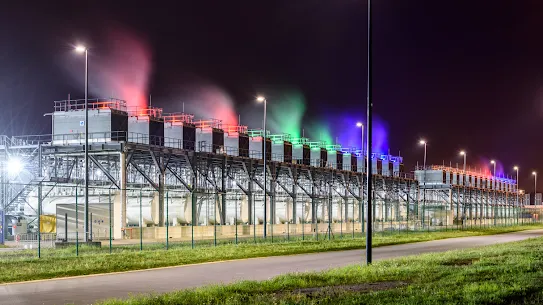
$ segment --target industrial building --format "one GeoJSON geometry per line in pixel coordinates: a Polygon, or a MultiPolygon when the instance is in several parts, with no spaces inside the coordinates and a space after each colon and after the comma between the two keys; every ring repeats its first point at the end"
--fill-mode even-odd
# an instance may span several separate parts
{"type": "Polygon", "coordinates": [[[0,197],[2,209],[5,213],[7,235],[40,231],[67,232],[66,240],[87,234],[89,240],[135,238],[141,236],[146,239],[183,238],[195,233],[203,239],[215,235],[230,237],[238,224],[246,228],[239,235],[262,234],[264,221],[277,234],[311,234],[317,232],[346,230],[362,232],[366,219],[364,213],[368,195],[364,187],[366,165],[373,168],[375,230],[388,230],[452,225],[457,221],[512,221],[519,213],[520,202],[516,181],[442,167],[432,167],[405,173],[402,157],[372,153],[369,157],[361,150],[343,148],[339,145],[322,142],[240,126],[223,125],[219,118],[197,119],[186,113],[165,114],[161,108],[130,108],[122,99],[91,99],[88,104],[89,174],[88,210],[85,206],[84,186],[85,170],[85,100],[54,101],[51,135],[12,137],[0,136],[0,197]]]}

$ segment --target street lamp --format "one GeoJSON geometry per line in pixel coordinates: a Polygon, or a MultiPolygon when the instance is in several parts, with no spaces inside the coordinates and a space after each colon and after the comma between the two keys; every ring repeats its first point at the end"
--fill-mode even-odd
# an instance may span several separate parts
{"type": "Polygon", "coordinates": [[[517,203],[517,207],[519,204],[519,168],[518,166],[514,166],[514,168],[513,168],[516,172],[516,190],[517,196],[516,196],[517,201],[516,199],[517,203]]]}
{"type": "Polygon", "coordinates": [[[88,78],[88,49],[84,46],[80,45],[75,48],[76,52],[85,54],[85,118],[84,122],[85,128],[85,145],[84,149],[85,163],[85,175],[84,184],[85,188],[84,205],[84,233],[85,231],[84,241],[88,241],[90,233],[89,230],[89,199],[88,195],[89,189],[89,170],[88,141],[88,78]]]}
{"type": "Polygon", "coordinates": [[[263,150],[264,180],[263,184],[264,194],[264,222],[263,237],[266,238],[267,234],[267,191],[266,193],[267,187],[267,171],[266,148],[266,141],[267,137],[266,130],[267,103],[267,99],[263,96],[258,96],[255,100],[259,103],[264,103],[263,126],[263,131],[264,133],[262,138],[263,142],[263,150]]]}
{"type": "Polygon", "coordinates": [[[24,165],[20,159],[18,158],[9,158],[6,163],[6,167],[8,175],[14,177],[14,176],[18,176],[22,171],[24,169],[24,165]]]}
{"type": "Polygon", "coordinates": [[[518,214],[520,206],[519,201],[519,167],[515,165],[513,169],[516,171],[516,200],[517,212],[516,214],[517,218],[517,225],[518,223],[518,214]]]}
{"type": "Polygon", "coordinates": [[[361,122],[357,122],[356,125],[357,127],[361,128],[361,143],[362,157],[364,157],[364,124],[361,122]]]}
{"type": "Polygon", "coordinates": [[[497,213],[496,194],[495,189],[497,185],[496,176],[496,162],[495,160],[491,160],[490,162],[493,166],[494,171],[493,172],[493,179],[494,183],[493,184],[493,195],[494,213],[494,225],[498,224],[497,223],[496,215],[497,213]]]}
{"type": "Polygon", "coordinates": [[[537,172],[535,171],[533,171],[532,174],[534,177],[534,204],[536,204],[536,200],[535,202],[537,191],[537,172]]]}
{"type": "Polygon", "coordinates": [[[460,150],[460,155],[463,156],[464,161],[463,166],[463,170],[465,175],[466,165],[466,155],[467,155],[465,151],[463,149],[461,152],[460,150]]]}
{"type": "MultiPolygon", "coordinates": [[[[425,187],[426,181],[426,165],[427,147],[427,143],[425,140],[421,139],[419,142],[420,145],[424,145],[424,149],[423,168],[424,173],[423,176],[423,208],[422,223],[424,226],[424,222],[425,214],[424,216],[425,210],[424,212],[425,203],[425,199],[426,191],[425,187]]],[[[429,231],[429,227],[428,225],[428,229],[429,231]]]]}

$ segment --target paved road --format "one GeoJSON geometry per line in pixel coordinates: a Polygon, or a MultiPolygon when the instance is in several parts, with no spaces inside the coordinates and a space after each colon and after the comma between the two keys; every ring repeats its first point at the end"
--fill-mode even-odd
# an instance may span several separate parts
{"type": "MultiPolygon", "coordinates": [[[[0,285],[0,304],[64,304],[68,303],[81,304],[89,304],[98,300],[108,298],[122,298],[135,294],[155,292],[159,293],[211,284],[226,283],[242,280],[265,280],[281,274],[294,272],[317,271],[359,263],[363,260],[363,250],[350,250],[345,251],[253,259],[183,266],[105,275],[86,276],[62,279],[31,282],[27,283],[0,285]]],[[[381,247],[374,249],[374,259],[379,260],[430,252],[440,252],[521,240],[543,235],[543,230],[530,230],[520,232],[489,236],[467,237],[400,245],[381,247]]]]}

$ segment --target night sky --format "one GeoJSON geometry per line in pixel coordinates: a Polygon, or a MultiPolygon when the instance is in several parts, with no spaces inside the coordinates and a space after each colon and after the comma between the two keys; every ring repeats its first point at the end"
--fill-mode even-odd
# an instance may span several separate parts
{"type": "MultiPolygon", "coordinates": [[[[50,133],[50,119],[42,114],[52,111],[53,101],[68,98],[83,98],[83,58],[72,51],[75,43],[83,43],[90,47],[91,97],[111,96],[131,100],[152,94],[153,105],[165,108],[165,112],[181,111],[183,101],[187,111],[199,115],[223,113],[255,128],[261,123],[262,107],[253,102],[256,94],[265,94],[269,98],[271,125],[291,124],[283,132],[303,128],[306,136],[321,137],[327,132],[349,146],[358,144],[359,132],[353,123],[365,117],[367,60],[367,14],[365,1],[333,0],[233,1],[126,2],[116,1],[50,1],[5,1],[0,12],[0,99],[3,109],[0,113],[0,133],[8,135],[50,133]],[[303,120],[297,124],[288,115],[303,114],[303,120]],[[222,110],[231,103],[235,110],[222,110]]],[[[408,169],[422,161],[423,151],[417,141],[422,137],[428,141],[428,163],[461,163],[458,150],[467,149],[469,166],[484,167],[493,158],[499,160],[502,173],[513,175],[512,165],[520,165],[521,188],[533,191],[531,171],[539,169],[543,178],[543,163],[539,157],[543,109],[543,1],[426,1],[384,0],[374,2],[374,108],[385,142],[380,148],[396,155],[400,150],[408,169]]]]}

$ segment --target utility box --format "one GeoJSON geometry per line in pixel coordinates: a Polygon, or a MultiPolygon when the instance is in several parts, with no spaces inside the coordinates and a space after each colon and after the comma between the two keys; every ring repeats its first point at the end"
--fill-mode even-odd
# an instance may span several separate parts
{"type": "Polygon", "coordinates": [[[195,127],[193,121],[194,116],[190,114],[180,113],[171,113],[163,116],[164,122],[164,146],[168,147],[181,149],[194,151],[195,145],[195,127]]]}
{"type": "Polygon", "coordinates": [[[224,132],[221,128],[221,121],[214,119],[210,119],[208,120],[201,120],[195,122],[196,132],[196,151],[200,152],[219,153],[221,154],[224,153],[224,132]]]}
{"type": "Polygon", "coordinates": [[[129,108],[128,131],[128,141],[139,144],[144,144],[158,146],[164,146],[164,120],[162,117],[162,109],[153,107],[146,108],[136,107],[129,108]]]}
{"type": "Polygon", "coordinates": [[[224,134],[224,138],[225,150],[227,155],[243,157],[249,157],[249,137],[247,133],[247,126],[227,125],[229,126],[223,126],[224,134]]]}
{"type": "MultiPolygon", "coordinates": [[[[125,101],[116,99],[90,99],[88,102],[88,138],[89,143],[103,143],[115,141],[126,141],[128,129],[128,117],[126,103],[125,101]]],[[[54,111],[52,115],[52,145],[61,145],[84,144],[85,140],[85,100],[64,100],[54,102],[54,111]]]]}

